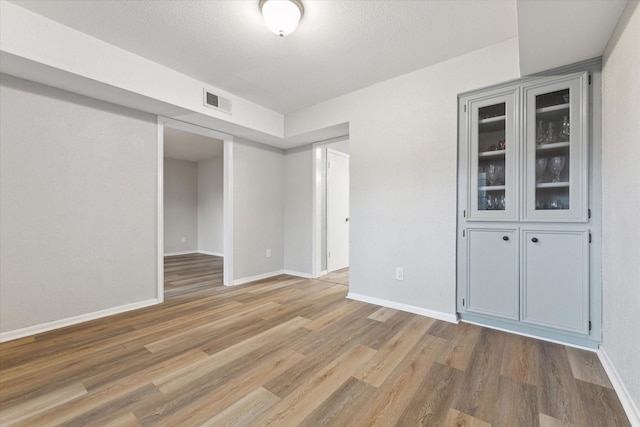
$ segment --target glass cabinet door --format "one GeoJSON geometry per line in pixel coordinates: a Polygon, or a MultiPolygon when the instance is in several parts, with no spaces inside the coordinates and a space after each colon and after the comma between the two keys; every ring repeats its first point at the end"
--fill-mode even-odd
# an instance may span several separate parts
{"type": "Polygon", "coordinates": [[[516,89],[469,101],[469,141],[469,191],[468,196],[469,220],[516,220],[518,215],[515,190],[517,186],[516,161],[518,154],[518,144],[516,138],[518,94],[516,89]]]}
{"type": "Polygon", "coordinates": [[[588,105],[586,97],[587,73],[561,78],[550,79],[542,83],[524,88],[525,120],[524,146],[525,156],[524,220],[537,221],[564,221],[583,222],[587,221],[587,110],[588,105]]]}

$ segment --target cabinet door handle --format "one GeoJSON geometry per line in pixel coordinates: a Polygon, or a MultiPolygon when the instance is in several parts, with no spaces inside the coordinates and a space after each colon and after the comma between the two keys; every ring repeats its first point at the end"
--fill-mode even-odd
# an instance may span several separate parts
{"type": "Polygon", "coordinates": [[[502,239],[505,241],[508,241],[509,239],[509,237],[505,235],[505,237],[504,235],[502,239]]]}
{"type": "Polygon", "coordinates": [[[533,237],[531,240],[532,242],[536,243],[540,240],[536,237],[533,237]]]}

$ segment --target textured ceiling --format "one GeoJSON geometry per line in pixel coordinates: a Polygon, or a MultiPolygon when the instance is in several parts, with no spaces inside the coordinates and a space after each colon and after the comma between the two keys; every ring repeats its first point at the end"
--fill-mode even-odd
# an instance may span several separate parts
{"type": "Polygon", "coordinates": [[[196,162],[223,155],[224,141],[187,132],[164,126],[164,157],[189,161],[196,162]]]}
{"type": "Polygon", "coordinates": [[[282,113],[288,113],[335,97],[517,36],[516,0],[409,1],[397,0],[377,1],[373,0],[341,1],[304,0],[305,14],[296,32],[281,39],[269,31],[262,22],[257,0],[212,1],[84,0],[35,1],[13,1],[20,6],[239,96],[282,113]]]}

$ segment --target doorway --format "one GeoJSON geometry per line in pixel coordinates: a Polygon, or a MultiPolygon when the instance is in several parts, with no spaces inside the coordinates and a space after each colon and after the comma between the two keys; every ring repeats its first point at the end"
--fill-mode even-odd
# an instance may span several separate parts
{"type": "Polygon", "coordinates": [[[158,117],[158,253],[158,301],[165,301],[164,259],[165,255],[187,256],[196,254],[212,257],[219,257],[223,266],[223,285],[233,284],[233,271],[232,188],[233,138],[229,135],[198,126],[163,117],[158,117]]]}
{"type": "Polygon", "coordinates": [[[345,273],[348,277],[349,255],[349,232],[351,220],[349,214],[349,164],[350,156],[348,135],[331,140],[315,143],[312,150],[313,160],[313,224],[312,245],[313,249],[312,264],[312,277],[318,278],[332,271],[345,273]]]}

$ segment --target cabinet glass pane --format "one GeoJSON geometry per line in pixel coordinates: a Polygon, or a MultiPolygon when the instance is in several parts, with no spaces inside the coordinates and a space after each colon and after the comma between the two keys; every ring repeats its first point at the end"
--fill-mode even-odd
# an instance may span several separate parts
{"type": "Polygon", "coordinates": [[[506,139],[506,102],[478,108],[478,156],[477,160],[478,172],[478,203],[477,210],[481,211],[492,210],[505,210],[506,202],[506,178],[505,169],[506,139]]]}
{"type": "Polygon", "coordinates": [[[570,114],[570,88],[537,95],[535,99],[535,121],[536,125],[535,136],[535,172],[536,176],[535,199],[535,210],[569,210],[571,185],[570,180],[570,147],[571,143],[570,114]]]}

